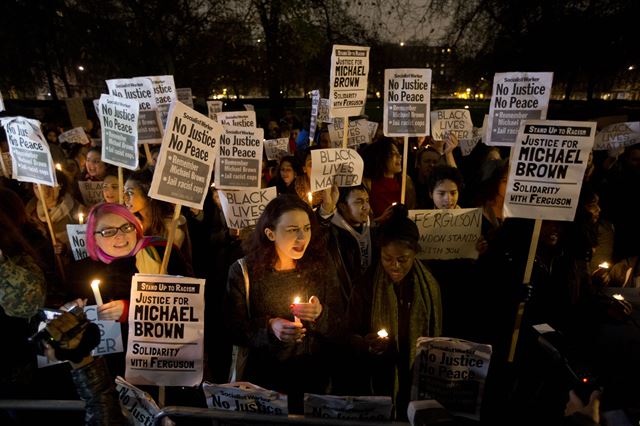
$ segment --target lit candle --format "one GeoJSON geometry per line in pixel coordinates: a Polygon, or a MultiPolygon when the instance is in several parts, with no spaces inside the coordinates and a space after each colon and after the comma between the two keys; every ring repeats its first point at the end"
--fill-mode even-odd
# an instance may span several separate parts
{"type": "Polygon", "coordinates": [[[621,301],[625,300],[623,296],[620,294],[614,294],[612,297],[617,300],[621,301]]]}
{"type": "Polygon", "coordinates": [[[380,329],[377,333],[378,337],[383,338],[383,339],[388,337],[388,331],[387,333],[386,329],[380,329]]]}
{"type": "Polygon", "coordinates": [[[101,306],[103,303],[99,288],[100,280],[96,280],[91,281],[91,286],[97,306],[101,306]]]}
{"type": "Polygon", "coordinates": [[[84,215],[83,213],[79,213],[78,217],[79,221],[79,224],[83,224],[84,222],[84,215]]]}
{"type": "Polygon", "coordinates": [[[313,204],[313,196],[312,192],[308,192],[308,194],[307,195],[309,204],[313,204]]]}
{"type": "Polygon", "coordinates": [[[390,205],[394,206],[398,204],[397,202],[394,202],[390,205]]]}
{"type": "Polygon", "coordinates": [[[608,262],[604,262],[600,264],[599,263],[598,267],[604,269],[609,269],[610,266],[608,262]]]}
{"type": "MultiPolygon", "coordinates": [[[[294,299],[293,304],[299,304],[301,301],[300,297],[296,296],[294,299]]],[[[300,319],[296,316],[294,316],[294,322],[297,323],[301,323],[300,319]]]]}
{"type": "Polygon", "coordinates": [[[60,171],[62,171],[62,167],[60,163],[56,163],[55,166],[56,169],[60,171]]]}

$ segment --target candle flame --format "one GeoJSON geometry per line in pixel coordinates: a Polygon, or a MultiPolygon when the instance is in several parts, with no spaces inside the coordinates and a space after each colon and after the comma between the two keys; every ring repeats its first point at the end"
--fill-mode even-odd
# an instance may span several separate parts
{"type": "Polygon", "coordinates": [[[623,298],[625,297],[620,294],[614,294],[612,297],[617,300],[621,301],[626,300],[623,298]]]}
{"type": "Polygon", "coordinates": [[[382,329],[378,331],[377,334],[380,338],[387,338],[388,336],[388,332],[384,329],[382,329]]]}
{"type": "Polygon", "coordinates": [[[398,204],[397,202],[394,202],[390,205],[394,206],[398,204]]]}
{"type": "Polygon", "coordinates": [[[55,166],[56,169],[60,171],[62,171],[62,167],[60,163],[56,163],[55,166]]]}
{"type": "Polygon", "coordinates": [[[293,303],[295,304],[299,304],[301,302],[301,298],[297,296],[294,299],[293,303]]]}
{"type": "Polygon", "coordinates": [[[100,280],[96,279],[94,279],[91,283],[91,287],[94,288],[95,288],[99,287],[100,283],[100,280]]]}
{"type": "Polygon", "coordinates": [[[312,192],[308,192],[307,196],[308,198],[309,203],[312,203],[313,201],[313,196],[312,192]]]}
{"type": "Polygon", "coordinates": [[[604,262],[600,264],[597,266],[600,268],[606,269],[609,269],[610,266],[608,262],[604,262]]]}
{"type": "Polygon", "coordinates": [[[79,219],[79,224],[83,224],[84,219],[84,215],[83,213],[79,213],[78,217],[79,219]]]}

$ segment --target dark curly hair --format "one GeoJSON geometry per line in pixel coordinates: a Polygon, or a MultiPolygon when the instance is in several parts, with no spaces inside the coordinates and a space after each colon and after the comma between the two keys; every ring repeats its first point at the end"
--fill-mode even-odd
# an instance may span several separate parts
{"type": "Polygon", "coordinates": [[[319,232],[319,225],[314,212],[308,205],[295,194],[281,194],[267,204],[252,233],[243,243],[243,249],[253,277],[259,279],[264,273],[273,269],[277,260],[277,254],[274,242],[268,239],[265,233],[265,229],[275,229],[282,215],[288,212],[299,210],[303,211],[308,215],[311,226],[311,240],[304,255],[296,264],[296,268],[303,272],[320,271],[322,262],[324,258],[324,242],[319,232]]]}
{"type": "Polygon", "coordinates": [[[463,186],[463,177],[461,173],[458,168],[450,166],[436,166],[433,170],[429,178],[428,187],[429,194],[433,193],[437,185],[442,181],[446,180],[450,180],[456,184],[459,192],[461,191],[463,186]]]}

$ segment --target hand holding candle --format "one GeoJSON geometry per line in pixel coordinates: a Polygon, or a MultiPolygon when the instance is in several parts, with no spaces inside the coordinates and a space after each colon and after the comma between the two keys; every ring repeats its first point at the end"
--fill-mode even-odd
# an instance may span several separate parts
{"type": "Polygon", "coordinates": [[[308,303],[301,303],[299,297],[294,298],[294,303],[290,307],[292,312],[294,316],[294,322],[307,321],[315,321],[319,317],[322,312],[323,307],[318,297],[314,296],[311,296],[308,303]]]}
{"type": "Polygon", "coordinates": [[[99,306],[103,305],[103,301],[100,292],[99,288],[100,280],[96,280],[91,281],[91,286],[97,306],[99,306]]]}

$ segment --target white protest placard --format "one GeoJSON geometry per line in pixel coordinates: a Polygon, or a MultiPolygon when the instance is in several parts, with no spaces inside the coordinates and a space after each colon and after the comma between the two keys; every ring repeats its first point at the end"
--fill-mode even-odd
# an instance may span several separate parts
{"type": "Polygon", "coordinates": [[[340,117],[356,116],[360,114],[365,105],[367,94],[367,82],[369,67],[369,47],[357,46],[334,45],[331,58],[330,85],[330,95],[329,93],[330,106],[329,113],[331,118],[340,117]]]}
{"type": "Polygon", "coordinates": [[[217,122],[221,124],[225,129],[230,128],[238,129],[236,128],[251,129],[256,128],[256,116],[255,111],[232,111],[230,112],[221,112],[217,113],[217,122]]]}
{"type": "Polygon", "coordinates": [[[173,75],[166,75],[162,76],[144,76],[142,77],[150,79],[153,85],[157,108],[159,112],[161,121],[163,128],[167,128],[167,121],[170,105],[177,100],[177,95],[173,75]]]}
{"type": "Polygon", "coordinates": [[[67,110],[68,114],[72,127],[83,127],[87,125],[88,120],[85,108],[83,102],[82,98],[77,97],[75,98],[69,98],[65,99],[65,103],[67,110]]]}
{"type": "Polygon", "coordinates": [[[154,275],[136,274],[132,278],[129,315],[128,319],[129,327],[125,379],[132,384],[175,386],[196,386],[202,382],[204,321],[204,292],[205,280],[201,279],[163,275],[154,275]]]}
{"type": "Polygon", "coordinates": [[[138,169],[138,121],[139,105],[137,101],[118,97],[110,95],[102,94],[100,100],[100,110],[102,129],[102,154],[101,158],[103,162],[133,170],[138,169]]]}
{"type": "Polygon", "coordinates": [[[177,100],[188,106],[193,109],[194,108],[192,90],[191,88],[176,88],[176,90],[177,100]]]}
{"type": "Polygon", "coordinates": [[[482,139],[482,129],[473,127],[473,135],[471,139],[463,139],[459,140],[459,147],[463,156],[468,156],[482,139]]]}
{"type": "Polygon", "coordinates": [[[409,218],[415,222],[418,228],[420,236],[419,242],[421,250],[416,256],[421,259],[437,259],[444,260],[461,258],[478,259],[476,244],[481,235],[482,209],[472,209],[409,210],[409,218]]]}
{"type": "Polygon", "coordinates": [[[455,134],[459,140],[471,140],[473,137],[473,124],[471,119],[469,110],[465,109],[446,109],[431,112],[431,133],[433,138],[437,140],[444,140],[448,133],[455,134]]]}
{"type": "Polygon", "coordinates": [[[78,181],[79,189],[83,200],[83,204],[88,207],[99,203],[104,201],[103,192],[103,181],[78,181]]]}
{"type": "Polygon", "coordinates": [[[511,161],[503,210],[505,217],[515,217],[550,220],[572,221],[575,215],[586,165],[593,145],[596,129],[596,122],[528,120],[522,122],[515,145],[512,149],[511,161]]]}
{"type": "Polygon", "coordinates": [[[487,138],[484,142],[489,145],[511,146],[515,143],[521,121],[526,120],[544,120],[546,117],[553,79],[553,72],[547,72],[529,73],[525,72],[510,72],[506,73],[495,73],[493,87],[493,93],[490,106],[487,133],[487,138]]]}
{"type": "Polygon", "coordinates": [[[330,103],[329,99],[321,98],[319,102],[318,109],[318,120],[319,122],[328,123],[332,123],[333,121],[329,114],[330,107],[330,103]]]}
{"type": "Polygon", "coordinates": [[[361,184],[364,165],[363,160],[357,152],[353,149],[333,148],[327,149],[311,150],[312,161],[311,186],[310,191],[315,192],[328,188],[335,184],[340,187],[356,186],[361,184]]]}
{"type": "Polygon", "coordinates": [[[243,191],[218,191],[220,200],[227,225],[230,229],[241,229],[254,226],[268,203],[277,197],[277,189],[274,187],[264,189],[243,191]]]}
{"type": "Polygon", "coordinates": [[[0,124],[5,128],[11,159],[11,173],[14,179],[25,182],[38,183],[50,186],[57,186],[57,182],[52,158],[49,147],[40,129],[40,121],[17,116],[19,117],[0,117],[0,124]]]}
{"type": "Polygon", "coordinates": [[[309,136],[309,140],[312,141],[315,139],[315,135],[317,126],[319,105],[320,101],[320,94],[319,90],[313,90],[311,93],[312,102],[310,120],[309,136]]]}
{"type": "Polygon", "coordinates": [[[95,99],[91,101],[94,107],[94,110],[99,121],[100,121],[99,101],[99,100],[100,99],[95,99]]]}
{"type": "Polygon", "coordinates": [[[0,112],[5,111],[5,106],[4,102],[1,91],[0,94],[0,112]]]}
{"type": "MultiPolygon", "coordinates": [[[[370,129],[369,122],[365,119],[360,119],[356,120],[349,120],[349,125],[347,139],[347,147],[357,148],[360,144],[366,144],[371,142],[370,135],[370,129]]],[[[332,123],[327,125],[328,134],[333,147],[337,148],[342,147],[344,130],[344,119],[340,118],[335,118],[332,123]]]]}
{"type": "Polygon", "coordinates": [[[88,254],[86,246],[86,224],[66,224],[68,238],[70,243],[70,249],[73,255],[74,260],[78,261],[88,257],[88,254]]]}
{"type": "Polygon", "coordinates": [[[222,127],[216,122],[176,101],[172,106],[169,112],[167,129],[164,136],[153,177],[149,194],[152,198],[198,209],[202,209],[209,190],[209,186],[216,156],[216,146],[222,132],[222,127]]]}
{"type": "MultiPolygon", "coordinates": [[[[100,330],[100,343],[92,350],[91,355],[96,356],[105,355],[115,353],[120,353],[124,351],[122,338],[121,323],[111,320],[99,320],[97,314],[97,305],[85,305],[84,310],[88,320],[96,324],[100,330]]],[[[37,355],[37,362],[38,368],[48,367],[54,365],[60,364],[68,361],[51,361],[45,356],[37,355]]],[[[46,326],[45,322],[41,322],[38,327],[39,331],[46,326]]]]}
{"type": "Polygon", "coordinates": [[[425,136],[429,134],[429,128],[431,85],[431,79],[432,73],[431,69],[385,69],[384,85],[383,129],[385,136],[425,136]]]}
{"type": "Polygon", "coordinates": [[[289,150],[289,138],[277,138],[279,139],[264,140],[264,146],[265,152],[268,160],[274,160],[279,161],[282,157],[290,155],[289,150]]]}
{"type": "Polygon", "coordinates": [[[259,189],[261,185],[261,179],[264,131],[260,128],[254,128],[226,127],[220,138],[220,143],[215,146],[218,157],[215,170],[215,186],[220,189],[236,189],[240,190],[259,189]]]}
{"type": "Polygon", "coordinates": [[[208,408],[216,410],[220,410],[242,412],[249,412],[274,415],[288,415],[288,402],[287,395],[263,388],[248,382],[237,382],[225,384],[214,384],[205,381],[202,385],[208,408]]]}
{"type": "Polygon", "coordinates": [[[640,143],[640,122],[636,121],[637,122],[630,122],[618,123],[609,125],[596,134],[594,146],[593,150],[612,150],[633,145],[640,143]]]}
{"type": "MultiPolygon", "coordinates": [[[[149,394],[129,383],[120,376],[116,376],[115,380],[116,388],[120,403],[121,408],[125,409],[127,413],[127,418],[132,425],[137,426],[147,426],[153,424],[155,415],[161,411],[157,404],[149,394]]],[[[169,419],[165,417],[162,422],[162,426],[167,426],[176,424],[169,419]]]]}
{"type": "Polygon", "coordinates": [[[77,127],[62,133],[57,137],[60,143],[66,142],[67,143],[78,143],[83,145],[90,144],[90,141],[82,127],[77,127]]]}
{"type": "Polygon", "coordinates": [[[221,112],[222,112],[223,103],[222,101],[214,100],[207,100],[208,116],[210,119],[217,120],[217,114],[221,112]]]}
{"type": "Polygon", "coordinates": [[[152,81],[148,78],[138,77],[138,78],[106,80],[110,95],[137,101],[139,105],[138,132],[138,140],[139,144],[156,144],[161,142],[163,133],[163,128],[156,102],[156,97],[152,81]]]}
{"type": "Polygon", "coordinates": [[[388,396],[346,396],[322,395],[305,393],[304,398],[304,413],[305,417],[325,418],[347,420],[354,420],[387,421],[390,419],[392,410],[392,399],[388,396]]]}
{"type": "Polygon", "coordinates": [[[425,400],[436,399],[452,415],[478,420],[479,419],[485,383],[489,368],[492,352],[492,346],[454,338],[442,337],[418,337],[416,344],[416,356],[414,366],[414,376],[411,391],[411,400],[425,400]]]}
{"type": "Polygon", "coordinates": [[[255,111],[255,109],[253,105],[251,104],[243,104],[243,108],[244,107],[246,111],[255,111]]]}
{"type": "Polygon", "coordinates": [[[375,138],[379,124],[380,123],[376,122],[368,121],[369,131],[370,138],[370,142],[373,142],[375,138]]]}

